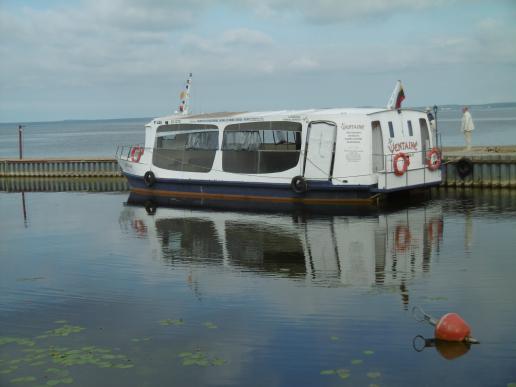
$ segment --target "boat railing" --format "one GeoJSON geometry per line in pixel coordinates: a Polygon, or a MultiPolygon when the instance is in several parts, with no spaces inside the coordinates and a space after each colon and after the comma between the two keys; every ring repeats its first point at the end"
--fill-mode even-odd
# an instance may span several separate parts
{"type": "MultiPolygon", "coordinates": [[[[405,185],[414,185],[414,179],[419,184],[425,184],[430,181],[434,182],[436,176],[429,166],[429,152],[435,149],[438,151],[439,162],[436,165],[435,169],[439,169],[442,150],[438,148],[431,148],[418,151],[406,151],[387,154],[373,154],[373,169],[375,165],[375,160],[383,159],[383,169],[374,170],[380,179],[384,179],[384,183],[387,188],[389,178],[394,175],[405,178],[405,185]],[[407,161],[401,159],[400,152],[408,158],[408,165],[404,166],[407,161]]],[[[378,168],[379,164],[376,160],[376,165],[378,168]]]]}

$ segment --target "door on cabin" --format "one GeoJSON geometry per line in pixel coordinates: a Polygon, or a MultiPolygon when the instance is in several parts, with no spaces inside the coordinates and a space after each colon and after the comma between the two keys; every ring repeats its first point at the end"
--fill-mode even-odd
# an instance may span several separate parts
{"type": "Polygon", "coordinates": [[[305,150],[304,171],[305,178],[309,180],[328,180],[332,177],[337,128],[335,123],[330,122],[314,121],[309,124],[308,129],[307,142],[305,150]]]}
{"type": "Polygon", "coordinates": [[[384,148],[382,130],[380,121],[373,121],[372,124],[372,168],[374,173],[385,170],[385,165],[384,148]]]}

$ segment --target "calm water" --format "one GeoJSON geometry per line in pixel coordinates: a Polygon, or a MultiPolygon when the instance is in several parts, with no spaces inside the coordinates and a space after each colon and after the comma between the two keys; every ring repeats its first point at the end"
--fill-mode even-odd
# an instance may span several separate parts
{"type": "MultiPolygon", "coordinates": [[[[69,121],[34,123],[26,123],[24,130],[24,156],[29,157],[89,156],[114,156],[118,144],[136,144],[144,142],[144,126],[151,118],[137,119],[104,120],[88,121],[69,121]]],[[[476,128],[473,137],[473,145],[516,145],[516,108],[471,108],[476,128]]],[[[461,112],[455,109],[441,109],[438,115],[439,121],[438,128],[445,146],[457,146],[465,144],[460,128],[461,112]]],[[[18,132],[16,123],[10,124],[0,124],[0,157],[18,157],[18,132]]]]}
{"type": "Polygon", "coordinates": [[[24,193],[0,193],[0,340],[0,386],[69,384],[77,386],[417,386],[504,386],[516,382],[515,277],[516,193],[504,191],[446,191],[428,201],[406,208],[362,216],[311,216],[280,214],[260,214],[160,208],[151,216],[142,207],[125,205],[128,193],[24,193]],[[433,327],[415,321],[410,310],[417,304],[436,317],[454,310],[466,319],[481,345],[429,348],[417,353],[412,345],[414,336],[433,337],[433,327]]]}

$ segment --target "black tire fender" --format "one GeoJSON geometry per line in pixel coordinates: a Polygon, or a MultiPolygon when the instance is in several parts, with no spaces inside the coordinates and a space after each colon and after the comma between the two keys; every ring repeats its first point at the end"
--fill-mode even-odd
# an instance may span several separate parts
{"type": "Polygon", "coordinates": [[[468,176],[473,172],[473,167],[474,169],[473,163],[470,159],[463,157],[457,161],[455,165],[458,175],[463,179],[468,176]]]}
{"type": "Polygon", "coordinates": [[[292,179],[291,184],[291,189],[296,193],[301,194],[299,193],[304,193],[307,191],[308,187],[306,180],[303,176],[296,176],[292,179]]]}
{"type": "Polygon", "coordinates": [[[147,171],[144,175],[143,179],[146,186],[149,187],[153,186],[155,184],[156,180],[156,178],[153,172],[151,171],[147,171]]]}

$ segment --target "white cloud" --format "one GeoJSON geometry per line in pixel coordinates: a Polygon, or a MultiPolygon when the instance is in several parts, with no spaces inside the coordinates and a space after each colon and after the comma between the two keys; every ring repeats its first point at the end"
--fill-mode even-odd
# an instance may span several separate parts
{"type": "Polygon", "coordinates": [[[256,46],[266,46],[270,45],[274,42],[272,38],[266,34],[260,31],[245,28],[236,29],[228,30],[224,32],[221,39],[224,44],[231,45],[256,46]]]}
{"type": "Polygon", "coordinates": [[[347,22],[365,18],[374,17],[382,15],[393,15],[400,12],[417,11],[427,8],[438,7],[446,2],[443,0],[392,0],[388,1],[382,0],[321,0],[317,1],[309,0],[240,0],[239,2],[254,10],[256,14],[267,18],[274,17],[281,17],[287,14],[300,15],[307,21],[318,24],[347,22]]]}

